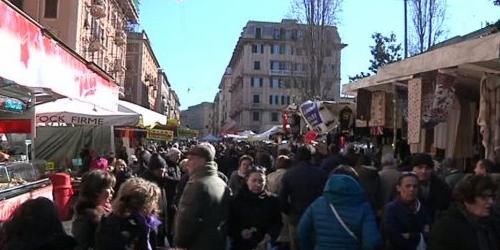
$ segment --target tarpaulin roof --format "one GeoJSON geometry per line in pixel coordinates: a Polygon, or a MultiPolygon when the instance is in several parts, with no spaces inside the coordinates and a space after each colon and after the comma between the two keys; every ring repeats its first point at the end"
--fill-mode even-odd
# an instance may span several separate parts
{"type": "Polygon", "coordinates": [[[138,124],[140,115],[138,113],[130,112],[124,112],[108,110],[92,104],[69,98],[64,98],[51,102],[49,102],[35,106],[36,122],[38,124],[46,124],[55,123],[64,124],[87,125],[94,126],[98,125],[107,126],[134,126],[138,124]]]}
{"type": "Polygon", "coordinates": [[[136,104],[121,100],[119,100],[119,105],[118,110],[122,112],[128,112],[140,114],[142,118],[142,125],[145,126],[154,126],[157,124],[165,125],[167,121],[167,117],[166,116],[151,110],[143,107],[136,104]]]}

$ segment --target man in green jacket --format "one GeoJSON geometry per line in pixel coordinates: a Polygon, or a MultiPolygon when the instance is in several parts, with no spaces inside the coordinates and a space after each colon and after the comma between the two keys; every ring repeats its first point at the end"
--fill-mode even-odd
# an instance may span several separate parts
{"type": "Polygon", "coordinates": [[[188,161],[186,167],[188,171],[190,178],[181,197],[175,225],[175,232],[174,241],[177,248],[192,250],[202,249],[205,250],[216,250],[225,248],[225,241],[226,237],[225,226],[228,214],[230,191],[225,182],[217,176],[217,165],[214,161],[215,155],[215,149],[210,143],[201,143],[191,149],[187,154],[188,161]]]}

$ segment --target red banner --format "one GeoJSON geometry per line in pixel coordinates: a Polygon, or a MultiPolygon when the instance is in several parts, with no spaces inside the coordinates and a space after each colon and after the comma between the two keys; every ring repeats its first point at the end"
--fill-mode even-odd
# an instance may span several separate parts
{"type": "Polygon", "coordinates": [[[47,88],[59,94],[91,103],[113,110],[117,109],[118,91],[118,86],[90,69],[86,62],[82,60],[51,38],[43,34],[41,28],[10,7],[4,2],[0,0],[0,53],[2,57],[0,61],[0,76],[24,86],[31,87],[47,88]]]}

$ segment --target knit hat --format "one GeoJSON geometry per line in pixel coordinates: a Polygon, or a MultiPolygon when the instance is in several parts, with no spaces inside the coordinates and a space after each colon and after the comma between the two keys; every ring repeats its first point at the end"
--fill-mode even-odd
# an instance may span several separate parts
{"type": "Polygon", "coordinates": [[[148,166],[150,170],[162,169],[167,168],[167,164],[165,160],[160,155],[155,153],[151,157],[148,166]]]}
{"type": "Polygon", "coordinates": [[[193,147],[185,154],[190,155],[198,156],[203,158],[207,161],[214,161],[216,152],[215,148],[209,143],[201,143],[193,147]]]}

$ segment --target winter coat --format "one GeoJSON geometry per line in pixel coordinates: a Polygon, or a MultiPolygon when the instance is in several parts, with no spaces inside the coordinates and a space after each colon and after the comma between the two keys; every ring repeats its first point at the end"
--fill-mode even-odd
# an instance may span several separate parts
{"type": "Polygon", "coordinates": [[[245,186],[240,191],[238,195],[231,201],[228,225],[228,234],[231,239],[231,249],[236,250],[250,250],[256,248],[259,243],[263,240],[265,235],[267,234],[271,236],[271,241],[274,243],[279,235],[282,224],[281,223],[281,215],[280,204],[278,198],[263,191],[261,194],[254,194],[245,186]],[[241,234],[242,230],[255,228],[251,238],[247,239],[242,238],[241,234]]]}
{"type": "Polygon", "coordinates": [[[380,199],[381,182],[376,168],[372,166],[360,166],[356,168],[358,174],[359,182],[366,194],[369,201],[376,210],[380,209],[383,204],[380,204],[381,198],[380,199]]]}
{"type": "Polygon", "coordinates": [[[133,214],[127,217],[120,217],[111,213],[109,216],[103,218],[99,225],[96,235],[96,250],[124,250],[128,249],[141,250],[156,249],[156,236],[155,227],[159,224],[153,225],[149,225],[151,224],[145,217],[138,214],[133,214]]]}
{"type": "Polygon", "coordinates": [[[30,239],[34,241],[26,241],[18,239],[8,242],[1,250],[71,250],[76,249],[77,242],[70,236],[63,234],[57,234],[47,238],[37,240],[30,239]]]}
{"type": "MultiPolygon", "coordinates": [[[[267,180],[266,189],[270,192],[274,194],[279,194],[281,189],[283,176],[287,171],[287,169],[277,169],[276,171],[271,173],[267,176],[267,180]]],[[[277,240],[279,242],[288,242],[289,240],[289,229],[288,225],[289,221],[288,217],[283,213],[282,214],[282,227],[280,235],[277,240]]]]}
{"type": "Polygon", "coordinates": [[[323,195],[314,201],[304,214],[300,222],[298,229],[301,250],[342,250],[375,249],[380,246],[382,242],[380,234],[378,230],[373,209],[367,200],[363,190],[357,181],[350,176],[342,175],[333,175],[326,184],[324,190],[323,195]],[[357,240],[349,234],[339,222],[331,209],[330,204],[334,205],[337,212],[347,226],[356,235],[357,240]]]}
{"type": "Polygon", "coordinates": [[[105,214],[104,209],[100,208],[92,208],[93,205],[87,204],[80,203],[79,206],[83,207],[81,208],[77,208],[72,225],[72,234],[78,244],[75,250],[85,250],[94,248],[95,244],[95,233],[99,223],[101,219],[105,214]],[[89,208],[83,208],[87,205],[89,208]]]}
{"type": "Polygon", "coordinates": [[[445,181],[450,188],[452,191],[456,185],[457,184],[465,177],[465,173],[457,169],[454,169],[448,173],[445,178],[445,181]]]}
{"type": "Polygon", "coordinates": [[[391,202],[392,197],[394,197],[395,189],[396,186],[401,173],[397,168],[398,167],[394,166],[390,165],[391,166],[384,166],[382,170],[380,172],[379,170],[380,184],[380,193],[379,197],[380,199],[379,203],[382,207],[391,202]]]}
{"type": "Polygon", "coordinates": [[[428,250],[497,250],[499,245],[498,236],[493,228],[490,218],[479,219],[475,218],[456,206],[451,206],[449,210],[433,225],[428,246],[428,250]],[[492,245],[488,249],[487,245],[492,245]],[[486,247],[481,247],[482,245],[486,247]]]}
{"type": "Polygon", "coordinates": [[[321,196],[324,185],[326,181],[326,175],[322,170],[317,167],[313,166],[306,162],[300,162],[285,173],[282,180],[282,185],[279,196],[284,205],[284,211],[289,217],[291,225],[297,225],[299,222],[302,215],[307,208],[317,197],[321,196]]]}
{"type": "Polygon", "coordinates": [[[207,162],[205,166],[192,173],[181,197],[175,223],[175,234],[174,238],[175,246],[179,248],[185,248],[191,250],[224,249],[226,236],[225,227],[229,211],[229,205],[230,191],[226,184],[218,175],[216,162],[207,162]]]}
{"type": "Polygon", "coordinates": [[[234,170],[230,177],[228,183],[228,185],[232,192],[233,196],[236,196],[242,188],[242,187],[246,185],[245,182],[245,178],[239,175],[239,173],[237,169],[235,172],[234,170]]]}
{"type": "Polygon", "coordinates": [[[422,204],[427,210],[434,221],[437,215],[438,216],[440,212],[445,211],[449,207],[451,200],[451,191],[447,184],[436,176],[432,175],[427,185],[430,185],[429,190],[427,197],[423,196],[422,188],[424,184],[420,183],[419,195],[419,199],[422,204]]]}
{"type": "Polygon", "coordinates": [[[418,208],[416,212],[412,211],[409,206],[397,199],[388,204],[385,208],[382,225],[384,236],[387,241],[388,245],[387,249],[398,250],[415,250],[420,242],[421,234],[426,241],[428,237],[428,230],[430,229],[431,219],[427,211],[421,205],[417,205],[418,208]],[[409,234],[408,238],[403,237],[403,234],[409,234]]]}

